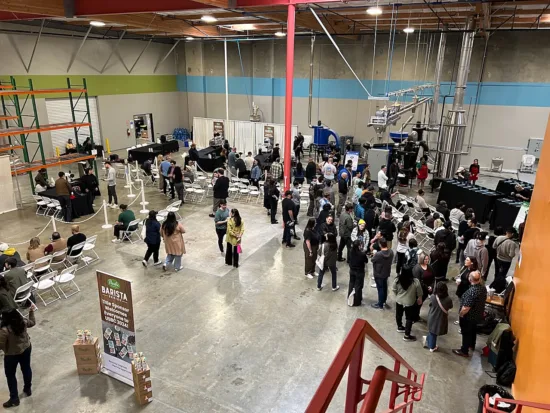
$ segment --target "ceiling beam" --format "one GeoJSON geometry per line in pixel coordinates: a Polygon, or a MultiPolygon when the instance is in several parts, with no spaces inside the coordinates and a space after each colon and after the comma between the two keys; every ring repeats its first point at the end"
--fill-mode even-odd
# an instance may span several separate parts
{"type": "Polygon", "coordinates": [[[8,12],[0,11],[0,21],[9,21],[26,20],[41,19],[45,18],[50,17],[42,14],[36,14],[20,13],[8,12]]]}
{"type": "Polygon", "coordinates": [[[80,16],[106,15],[115,14],[153,13],[154,12],[166,12],[186,10],[210,9],[215,7],[201,3],[189,0],[157,0],[153,1],[147,0],[75,0],[75,15],[80,16]]]}
{"type": "Polygon", "coordinates": [[[56,16],[60,17],[64,16],[63,0],[24,0],[26,1],[18,0],[0,0],[0,10],[4,11],[34,14],[39,14],[47,16],[56,16]]]}

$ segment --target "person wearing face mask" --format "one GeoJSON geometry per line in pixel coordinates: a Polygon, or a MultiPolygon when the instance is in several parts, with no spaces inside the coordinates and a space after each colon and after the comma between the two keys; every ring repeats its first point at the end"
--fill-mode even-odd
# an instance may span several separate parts
{"type": "Polygon", "coordinates": [[[489,253],[485,245],[487,238],[487,232],[480,232],[482,231],[476,233],[475,237],[468,242],[465,248],[465,256],[473,256],[477,261],[478,265],[478,269],[482,276],[483,280],[487,279],[488,271],[489,253]]]}

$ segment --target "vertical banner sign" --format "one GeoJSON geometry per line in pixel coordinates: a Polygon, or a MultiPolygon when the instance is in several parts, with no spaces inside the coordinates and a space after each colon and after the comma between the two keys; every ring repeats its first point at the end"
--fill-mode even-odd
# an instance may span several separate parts
{"type": "Polygon", "coordinates": [[[225,136],[224,133],[224,122],[222,121],[214,121],[213,124],[213,130],[214,134],[219,133],[220,133],[221,136],[225,136]]]}
{"type": "Polygon", "coordinates": [[[133,315],[133,306],[131,288],[131,282],[97,270],[97,278],[99,294],[104,348],[104,364],[102,372],[127,384],[133,386],[133,380],[131,364],[136,348],[135,331],[133,315]]]}
{"type": "Polygon", "coordinates": [[[352,171],[356,171],[358,166],[359,154],[359,152],[349,151],[347,153],[346,151],[345,162],[346,163],[350,160],[352,160],[352,171]]]}
{"type": "Polygon", "coordinates": [[[270,126],[266,125],[264,127],[264,138],[266,139],[270,139],[272,142],[274,138],[274,126],[270,126]]]}

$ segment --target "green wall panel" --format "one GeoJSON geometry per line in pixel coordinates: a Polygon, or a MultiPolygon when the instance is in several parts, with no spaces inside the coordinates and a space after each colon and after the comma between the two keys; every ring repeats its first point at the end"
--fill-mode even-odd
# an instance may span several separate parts
{"type": "MultiPolygon", "coordinates": [[[[171,92],[178,91],[176,75],[90,75],[85,76],[69,76],[72,84],[82,84],[82,78],[85,77],[88,85],[88,92],[90,96],[112,95],[123,94],[139,94],[148,93],[171,92]]],[[[18,88],[27,87],[29,77],[33,80],[34,89],[46,89],[67,88],[66,80],[67,76],[59,75],[35,75],[31,76],[19,75],[15,77],[18,88]]],[[[63,97],[67,97],[67,94],[52,95],[41,95],[37,98],[47,97],[50,98],[63,97]]],[[[1,80],[5,81],[9,80],[9,76],[0,76],[1,80]]]]}

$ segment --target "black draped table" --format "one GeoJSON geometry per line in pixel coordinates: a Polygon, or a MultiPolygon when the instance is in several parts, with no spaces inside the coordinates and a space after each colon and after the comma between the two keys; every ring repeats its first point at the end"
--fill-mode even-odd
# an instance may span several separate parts
{"type": "Polygon", "coordinates": [[[198,164],[201,169],[208,172],[212,172],[216,169],[224,166],[225,158],[220,157],[221,152],[223,148],[221,147],[210,146],[206,148],[198,151],[199,157],[198,164]]]}
{"type": "MultiPolygon", "coordinates": [[[[75,219],[85,215],[94,214],[93,204],[92,197],[90,193],[85,193],[79,194],[75,193],[74,199],[71,199],[72,213],[72,218],[75,219]]],[[[56,195],[56,191],[54,187],[47,190],[39,193],[37,195],[42,196],[52,199],[59,200],[60,197],[56,195]]]]}
{"type": "Polygon", "coordinates": [[[514,179],[508,179],[504,180],[500,180],[497,186],[496,191],[500,192],[504,194],[508,197],[511,197],[511,193],[515,191],[515,185],[519,184],[526,190],[530,193],[529,199],[531,197],[533,189],[533,185],[526,182],[514,179]]]}
{"type": "Polygon", "coordinates": [[[501,198],[496,201],[494,207],[490,223],[490,229],[494,229],[493,230],[499,226],[505,230],[510,227],[512,227],[523,203],[506,198],[501,198]]]}
{"type": "Polygon", "coordinates": [[[154,143],[144,146],[137,148],[132,149],[128,151],[128,156],[132,156],[132,162],[137,160],[140,165],[147,160],[152,159],[160,155],[164,155],[175,152],[179,152],[179,144],[177,140],[173,140],[162,143],[154,143]]]}
{"type": "Polygon", "coordinates": [[[468,208],[473,208],[478,222],[483,224],[489,219],[490,213],[497,199],[504,197],[504,194],[479,186],[472,186],[452,179],[443,181],[440,190],[437,202],[445,200],[449,208],[454,208],[458,202],[464,202],[468,208]]]}

